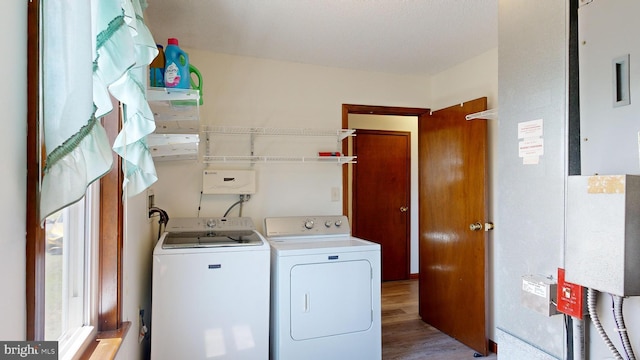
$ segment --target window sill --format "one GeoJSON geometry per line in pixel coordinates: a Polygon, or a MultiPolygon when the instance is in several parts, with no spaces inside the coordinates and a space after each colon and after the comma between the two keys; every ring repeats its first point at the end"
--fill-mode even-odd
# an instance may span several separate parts
{"type": "Polygon", "coordinates": [[[82,360],[110,360],[114,359],[130,327],[131,323],[132,322],[128,321],[122,323],[120,328],[116,330],[101,332],[97,333],[95,340],[83,353],[80,358],[82,360]]]}

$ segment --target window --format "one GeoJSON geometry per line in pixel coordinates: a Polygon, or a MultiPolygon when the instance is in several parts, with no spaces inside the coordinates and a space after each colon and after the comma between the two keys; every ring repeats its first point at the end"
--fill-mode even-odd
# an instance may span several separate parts
{"type": "MultiPolygon", "coordinates": [[[[40,79],[40,0],[33,0],[28,3],[28,54],[27,167],[26,262],[27,340],[40,340],[77,333],[73,328],[87,331],[91,327],[78,325],[97,324],[97,331],[102,332],[122,329],[121,314],[121,278],[123,218],[121,160],[114,154],[113,171],[92,185],[84,199],[84,204],[77,203],[78,209],[67,208],[62,210],[56,219],[51,216],[47,225],[41,227],[38,214],[38,199],[39,183],[42,169],[39,125],[40,91],[39,83],[40,79]],[[67,290],[71,291],[71,302],[60,296],[60,311],[66,309],[65,320],[56,325],[54,317],[62,319],[62,315],[48,313],[47,307],[52,305],[52,295],[47,296],[47,284],[53,285],[52,279],[47,282],[47,258],[65,257],[66,234],[75,234],[94,239],[84,250],[74,249],[75,269],[82,263],[85,268],[92,270],[93,275],[80,280],[76,277],[66,278],[67,290]],[[61,249],[56,249],[55,231],[62,233],[61,249]],[[90,227],[81,229],[73,225],[91,223],[90,227]],[[75,295],[81,293],[84,297],[81,302],[75,295]],[[48,237],[52,240],[52,245],[48,246],[48,237]],[[84,311],[76,311],[80,306],[84,311]],[[88,267],[86,261],[93,265],[88,267]]],[[[116,101],[113,111],[103,118],[103,125],[112,143],[120,129],[120,112],[116,101]]],[[[76,270],[70,270],[69,274],[78,274],[76,270]]],[[[62,279],[57,288],[64,286],[62,279]]]]}
{"type": "Polygon", "coordinates": [[[44,340],[58,341],[61,358],[66,358],[68,354],[75,354],[88,338],[94,335],[96,319],[95,301],[96,291],[95,270],[98,221],[98,188],[96,183],[89,188],[85,197],[79,201],[49,216],[45,222],[45,251],[44,340]]]}

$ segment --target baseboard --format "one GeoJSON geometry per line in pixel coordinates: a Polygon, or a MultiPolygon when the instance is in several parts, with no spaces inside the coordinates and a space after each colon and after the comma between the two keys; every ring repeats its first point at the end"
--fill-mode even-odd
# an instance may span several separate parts
{"type": "Polygon", "coordinates": [[[409,279],[414,280],[419,279],[419,273],[411,273],[409,279]]]}
{"type": "Polygon", "coordinates": [[[491,340],[489,340],[489,351],[493,353],[498,353],[498,344],[491,340]]]}

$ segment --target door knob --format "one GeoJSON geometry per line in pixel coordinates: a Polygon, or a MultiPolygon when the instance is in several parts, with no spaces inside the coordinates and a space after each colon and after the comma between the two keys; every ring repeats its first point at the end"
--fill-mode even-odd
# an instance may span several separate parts
{"type": "Polygon", "coordinates": [[[408,207],[404,206],[401,206],[400,209],[401,212],[406,212],[408,211],[408,207]]]}
{"type": "Polygon", "coordinates": [[[470,224],[469,229],[472,231],[477,231],[481,230],[483,226],[480,222],[475,222],[477,223],[470,224]]]}

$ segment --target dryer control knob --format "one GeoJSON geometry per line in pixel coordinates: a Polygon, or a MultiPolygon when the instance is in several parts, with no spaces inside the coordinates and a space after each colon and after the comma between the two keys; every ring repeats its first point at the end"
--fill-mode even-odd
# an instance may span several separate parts
{"type": "Polygon", "coordinates": [[[216,226],[216,223],[214,219],[208,219],[206,223],[207,227],[212,228],[216,226]]]}
{"type": "Polygon", "coordinates": [[[342,221],[341,220],[337,220],[335,223],[335,224],[336,227],[340,227],[342,225],[342,221]]]}
{"type": "Polygon", "coordinates": [[[329,228],[331,227],[333,223],[329,220],[325,222],[325,226],[328,228],[329,228]]]}
{"type": "Polygon", "coordinates": [[[306,220],[304,225],[306,229],[312,229],[314,225],[314,221],[312,220],[306,220]]]}

